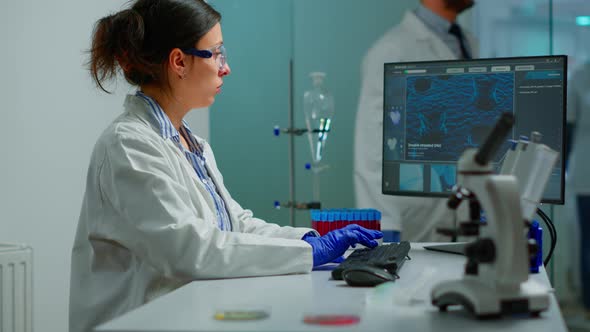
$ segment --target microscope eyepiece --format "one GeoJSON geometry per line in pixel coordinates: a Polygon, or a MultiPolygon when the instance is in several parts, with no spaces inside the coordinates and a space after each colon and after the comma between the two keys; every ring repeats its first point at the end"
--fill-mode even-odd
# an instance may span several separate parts
{"type": "Polygon", "coordinates": [[[482,166],[486,165],[493,157],[497,151],[504,141],[511,129],[514,124],[514,117],[512,113],[505,112],[500,117],[491,133],[489,135],[484,143],[477,152],[474,158],[476,163],[482,166]]]}

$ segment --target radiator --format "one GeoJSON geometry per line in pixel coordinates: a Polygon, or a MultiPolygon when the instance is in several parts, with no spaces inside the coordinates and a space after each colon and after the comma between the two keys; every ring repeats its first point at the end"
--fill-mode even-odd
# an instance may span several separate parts
{"type": "Polygon", "coordinates": [[[32,313],[33,307],[32,300],[33,296],[32,287],[32,249],[26,245],[8,244],[0,244],[0,332],[33,332],[32,322],[33,320],[32,313]]]}

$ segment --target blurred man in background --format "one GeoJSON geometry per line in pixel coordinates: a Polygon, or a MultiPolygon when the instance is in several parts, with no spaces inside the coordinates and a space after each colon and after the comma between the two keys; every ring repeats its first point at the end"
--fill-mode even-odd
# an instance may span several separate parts
{"type": "Polygon", "coordinates": [[[434,198],[387,196],[382,194],[382,147],[383,125],[383,63],[396,62],[465,59],[477,57],[477,45],[472,36],[457,24],[457,16],[474,5],[474,0],[421,0],[420,5],[417,9],[406,12],[400,24],[385,33],[369,50],[364,58],[361,70],[361,93],[355,125],[354,160],[354,183],[357,208],[375,208],[382,211],[382,229],[384,233],[384,241],[396,241],[402,239],[412,241],[449,241],[447,237],[437,236],[435,227],[453,227],[455,216],[446,206],[446,199],[434,198]]]}

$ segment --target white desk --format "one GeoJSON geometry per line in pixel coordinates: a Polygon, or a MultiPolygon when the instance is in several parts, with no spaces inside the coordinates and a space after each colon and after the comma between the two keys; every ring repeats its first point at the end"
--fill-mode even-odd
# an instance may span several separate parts
{"type": "MultiPolygon", "coordinates": [[[[481,321],[475,319],[461,309],[442,313],[430,304],[430,289],[439,280],[461,278],[465,257],[423,250],[420,244],[412,244],[411,260],[406,262],[400,271],[401,279],[371,288],[355,288],[347,286],[345,282],[332,280],[329,271],[315,271],[310,274],[249,278],[196,281],[103,325],[96,328],[96,332],[165,331],[337,331],[496,331],[548,331],[555,332],[567,330],[553,294],[550,309],[542,313],[540,318],[514,317],[481,321]],[[304,314],[354,314],[361,317],[359,324],[342,327],[330,327],[304,324],[303,320],[304,314]],[[266,309],[270,314],[270,318],[254,321],[219,321],[212,319],[216,310],[249,309],[266,309]]],[[[549,284],[546,272],[542,271],[532,277],[549,284]]]]}

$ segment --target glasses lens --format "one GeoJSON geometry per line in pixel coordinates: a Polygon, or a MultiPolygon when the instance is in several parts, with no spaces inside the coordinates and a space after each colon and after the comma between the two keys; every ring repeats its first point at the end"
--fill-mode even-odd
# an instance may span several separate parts
{"type": "Polygon", "coordinates": [[[217,57],[217,60],[220,71],[223,68],[226,63],[226,56],[227,58],[225,46],[223,45],[222,44],[219,48],[219,53],[217,57]]]}

